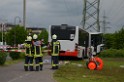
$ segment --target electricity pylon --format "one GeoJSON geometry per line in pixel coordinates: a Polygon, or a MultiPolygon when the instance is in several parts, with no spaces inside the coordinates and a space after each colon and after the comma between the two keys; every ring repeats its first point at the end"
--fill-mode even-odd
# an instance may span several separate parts
{"type": "Polygon", "coordinates": [[[98,32],[100,32],[100,28],[99,19],[99,12],[100,0],[84,0],[84,2],[83,15],[82,26],[84,30],[93,30],[93,29],[98,32]]]}

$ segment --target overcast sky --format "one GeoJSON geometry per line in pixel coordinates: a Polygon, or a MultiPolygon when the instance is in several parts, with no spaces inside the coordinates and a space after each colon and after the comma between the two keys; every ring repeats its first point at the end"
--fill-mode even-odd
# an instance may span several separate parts
{"type": "MultiPolygon", "coordinates": [[[[83,0],[26,0],[27,2],[26,9],[27,7],[26,16],[27,14],[26,26],[39,27],[47,27],[50,25],[57,24],[66,24],[64,23],[71,25],[77,25],[79,26],[81,22],[82,18],[83,4],[83,0]]],[[[101,0],[100,5],[100,21],[104,20],[102,19],[103,16],[104,10],[107,17],[106,20],[108,22],[110,22],[110,24],[107,24],[107,27],[111,27],[112,28],[108,29],[108,32],[113,32],[119,30],[124,24],[124,0],[101,0]]],[[[15,17],[19,16],[22,21],[23,15],[23,0],[0,0],[0,22],[5,22],[14,23],[15,17]]],[[[16,23],[18,23],[18,21],[16,18],[16,23]]],[[[101,26],[102,28],[102,23],[101,26]]]]}

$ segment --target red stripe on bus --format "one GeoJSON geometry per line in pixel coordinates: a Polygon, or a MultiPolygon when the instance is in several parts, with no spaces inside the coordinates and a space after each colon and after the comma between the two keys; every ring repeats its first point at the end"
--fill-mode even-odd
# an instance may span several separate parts
{"type": "Polygon", "coordinates": [[[60,52],[60,54],[58,55],[63,56],[72,56],[77,57],[78,53],[78,51],[70,51],[72,52],[68,51],[64,51],[66,52],[60,52]]]}

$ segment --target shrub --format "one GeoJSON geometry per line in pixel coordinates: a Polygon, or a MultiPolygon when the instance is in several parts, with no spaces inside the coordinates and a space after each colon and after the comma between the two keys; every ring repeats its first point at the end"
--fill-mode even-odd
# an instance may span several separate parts
{"type": "Polygon", "coordinates": [[[0,65],[4,65],[6,61],[7,53],[3,52],[0,52],[0,65]]]}
{"type": "Polygon", "coordinates": [[[124,50],[123,49],[119,50],[115,49],[106,49],[108,50],[103,50],[100,54],[99,56],[102,57],[115,57],[113,58],[120,57],[124,57],[124,50]]]}
{"type": "Polygon", "coordinates": [[[9,54],[12,59],[15,60],[19,59],[20,57],[20,52],[10,52],[9,54]]]}
{"type": "Polygon", "coordinates": [[[21,59],[25,58],[25,53],[20,53],[20,58],[23,58],[21,59]]]}

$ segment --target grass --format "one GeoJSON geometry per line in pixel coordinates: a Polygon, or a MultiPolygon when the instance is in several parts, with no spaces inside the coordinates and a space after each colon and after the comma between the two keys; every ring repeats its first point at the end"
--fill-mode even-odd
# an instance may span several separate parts
{"type": "Polygon", "coordinates": [[[19,59],[17,60],[8,60],[5,62],[5,66],[6,66],[10,65],[15,64],[23,60],[24,59],[19,59]]]}
{"type": "Polygon", "coordinates": [[[4,67],[18,63],[22,61],[22,59],[18,59],[20,60],[10,60],[6,61],[4,65],[0,65],[0,67],[4,67]]]}
{"type": "Polygon", "coordinates": [[[123,82],[124,80],[124,58],[102,58],[104,63],[104,67],[103,70],[100,71],[96,70],[92,71],[88,69],[87,68],[85,63],[87,62],[79,60],[77,61],[70,61],[70,63],[65,65],[61,65],[59,69],[54,73],[54,77],[57,81],[58,82],[123,82]],[[81,64],[83,65],[82,67],[78,67],[77,64],[81,64]],[[120,67],[121,66],[123,67],[120,67]]]}
{"type": "Polygon", "coordinates": [[[18,63],[22,61],[24,61],[24,59],[19,59],[15,60],[7,60],[4,65],[0,65],[0,67],[7,66],[18,63]]]}

